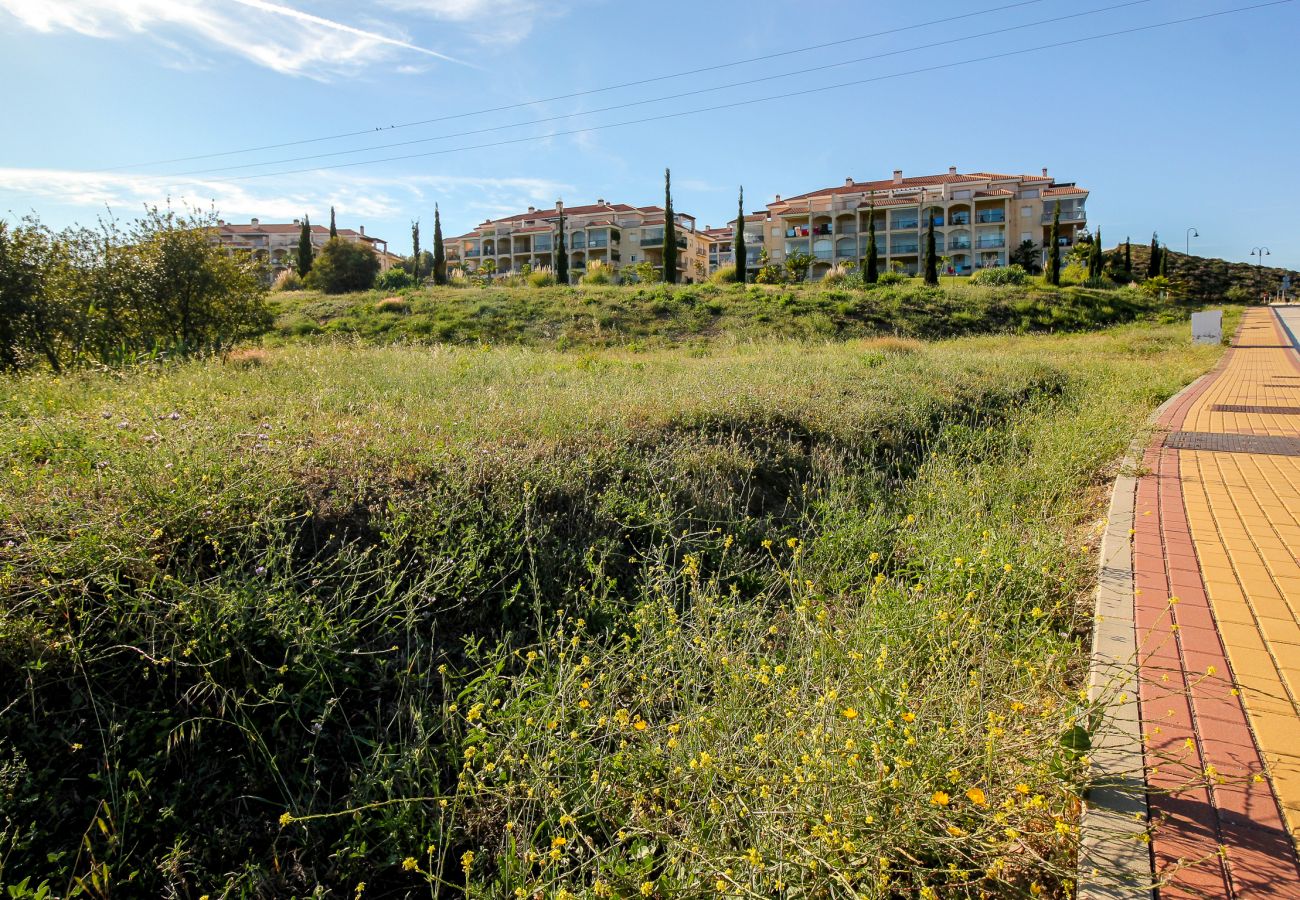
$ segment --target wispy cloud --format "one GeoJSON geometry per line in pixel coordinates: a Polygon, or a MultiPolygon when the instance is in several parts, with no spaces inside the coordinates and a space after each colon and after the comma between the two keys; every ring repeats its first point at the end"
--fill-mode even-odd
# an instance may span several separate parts
{"type": "Polygon", "coordinates": [[[181,47],[184,53],[214,49],[235,54],[277,72],[325,80],[335,75],[352,73],[367,66],[413,55],[460,62],[441,52],[415,43],[393,23],[376,23],[364,28],[266,0],[235,0],[219,4],[205,0],[0,0],[0,9],[31,29],[46,33],[69,31],[96,38],[113,39],[142,34],[156,39],[162,46],[181,47]]]}
{"type": "Polygon", "coordinates": [[[145,205],[162,205],[168,202],[180,207],[214,208],[225,218],[291,219],[304,213],[317,214],[331,206],[351,220],[399,219],[419,214],[437,202],[446,210],[472,211],[471,219],[502,210],[516,210],[528,205],[548,205],[572,187],[549,179],[528,177],[483,178],[435,175],[380,177],[321,172],[295,176],[293,188],[215,180],[196,180],[173,183],[155,176],[59,169],[0,168],[0,193],[10,197],[15,208],[0,213],[23,214],[20,203],[66,207],[85,222],[108,206],[119,212],[131,212],[145,205]]]}

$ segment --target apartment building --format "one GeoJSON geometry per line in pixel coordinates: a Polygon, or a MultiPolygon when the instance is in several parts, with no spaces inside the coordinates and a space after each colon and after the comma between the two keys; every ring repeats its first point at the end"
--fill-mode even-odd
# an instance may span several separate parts
{"type": "Polygon", "coordinates": [[[843,184],[784,199],[779,195],[769,205],[762,225],[763,243],[775,265],[799,251],[815,257],[809,278],[818,279],[836,263],[858,261],[865,256],[868,219],[874,209],[876,241],[882,271],[893,268],[915,275],[922,268],[927,221],[933,216],[936,228],[936,250],[954,273],[969,274],[982,268],[1008,265],[1008,254],[1026,240],[1033,241],[1045,261],[1053,216],[1057,207],[1061,210],[1059,245],[1067,251],[1086,227],[1085,203],[1089,192],[1072,182],[1058,182],[1043,169],[1041,175],[1009,175],[980,172],[961,174],[953,166],[946,174],[905,177],[901,170],[895,170],[891,179],[861,182],[848,178],[843,184]]]}
{"type": "MultiPolygon", "coordinates": [[[[708,271],[710,275],[720,268],[734,265],[734,244],[736,220],[732,220],[724,229],[707,227],[700,233],[707,243],[708,261],[708,271]]],[[[769,218],[765,212],[746,214],[745,221],[746,268],[750,271],[757,270],[759,257],[764,245],[764,227],[769,218]]]]}
{"type": "MultiPolygon", "coordinates": [[[[247,253],[268,264],[273,277],[296,265],[297,252],[301,231],[301,220],[295,220],[291,223],[262,223],[254,217],[248,224],[228,223],[219,219],[215,240],[231,254],[247,253]]],[[[401,262],[401,257],[388,252],[386,241],[366,234],[363,225],[358,231],[341,228],[337,230],[339,238],[368,246],[379,256],[382,272],[401,262]]],[[[314,224],[310,230],[312,245],[318,253],[329,239],[329,228],[314,224]]]]}
{"type": "MultiPolygon", "coordinates": [[[[571,276],[574,280],[594,261],[616,270],[647,260],[662,274],[665,213],[661,206],[638,207],[609,203],[602,198],[591,204],[563,208],[566,244],[571,276]]],[[[491,268],[499,274],[521,271],[523,266],[555,268],[561,202],[553,209],[530,208],[525,212],[484,222],[470,233],[445,240],[449,261],[458,259],[468,272],[478,272],[491,259],[491,268]]],[[[677,266],[678,282],[687,283],[704,280],[708,273],[709,243],[697,228],[693,215],[674,213],[678,251],[677,266]]]]}

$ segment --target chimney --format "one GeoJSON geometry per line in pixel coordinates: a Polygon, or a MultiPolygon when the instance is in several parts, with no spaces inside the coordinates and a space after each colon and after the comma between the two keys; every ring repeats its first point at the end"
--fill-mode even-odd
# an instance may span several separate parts
{"type": "Polygon", "coordinates": [[[775,195],[775,199],[774,202],[781,202],[781,196],[779,193],[775,195]]]}
{"type": "Polygon", "coordinates": [[[365,235],[365,226],[363,225],[359,227],[359,234],[364,237],[365,235]]]}
{"type": "Polygon", "coordinates": [[[1042,177],[1046,178],[1047,176],[1048,178],[1048,168],[1043,166],[1042,171],[1042,177]]]}
{"type": "Polygon", "coordinates": [[[299,226],[301,223],[300,219],[296,218],[292,221],[295,226],[299,226]]]}
{"type": "Polygon", "coordinates": [[[259,219],[257,218],[252,218],[251,221],[251,225],[255,227],[259,226],[259,219]]]}
{"type": "Polygon", "coordinates": [[[601,205],[602,206],[606,205],[606,202],[604,198],[599,198],[597,201],[597,205],[601,205]]]}
{"type": "Polygon", "coordinates": [[[562,200],[557,199],[555,207],[558,212],[563,210],[563,204],[562,200]]]}
{"type": "Polygon", "coordinates": [[[949,169],[949,175],[956,175],[957,173],[957,168],[954,166],[950,166],[949,169]]]}
{"type": "Polygon", "coordinates": [[[218,226],[223,226],[227,223],[222,219],[218,219],[217,222],[218,226]]]}
{"type": "Polygon", "coordinates": [[[534,213],[536,212],[536,208],[531,205],[527,208],[529,213],[534,213]]]}
{"type": "Polygon", "coordinates": [[[903,172],[900,168],[893,171],[893,183],[897,185],[901,184],[903,180],[903,172]]]}
{"type": "Polygon", "coordinates": [[[851,187],[854,185],[854,181],[852,177],[847,177],[845,181],[845,187],[851,187]]]}

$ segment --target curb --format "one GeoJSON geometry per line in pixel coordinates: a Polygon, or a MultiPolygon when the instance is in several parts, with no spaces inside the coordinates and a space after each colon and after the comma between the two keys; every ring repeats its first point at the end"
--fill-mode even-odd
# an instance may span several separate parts
{"type": "MultiPolygon", "coordinates": [[[[1095,703],[1112,696],[1119,699],[1108,705],[1108,714],[1094,734],[1091,754],[1093,779],[1085,798],[1076,900],[1152,900],[1154,896],[1154,871],[1148,834],[1149,811],[1138,690],[1139,685],[1133,553],[1138,462],[1150,440],[1145,435],[1135,440],[1121,462],[1121,473],[1116,479],[1101,545],[1089,679],[1089,700],[1095,703]]],[[[1186,392],[1193,391],[1215,375],[1215,371],[1202,376],[1166,400],[1150,417],[1150,425],[1156,426],[1168,408],[1186,392]]]]}

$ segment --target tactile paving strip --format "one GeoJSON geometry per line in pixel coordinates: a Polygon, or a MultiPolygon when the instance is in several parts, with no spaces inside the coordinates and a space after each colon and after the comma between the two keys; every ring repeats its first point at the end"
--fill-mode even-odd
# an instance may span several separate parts
{"type": "Polygon", "coordinates": [[[1300,457],[1300,438],[1248,434],[1178,431],[1166,435],[1164,447],[1172,449],[1261,454],[1279,456],[1300,457]]]}
{"type": "Polygon", "coordinates": [[[1291,415],[1300,414],[1300,407],[1259,405],[1225,404],[1214,404],[1211,409],[1217,412],[1250,413],[1255,413],[1275,415],[1291,415]]]}

